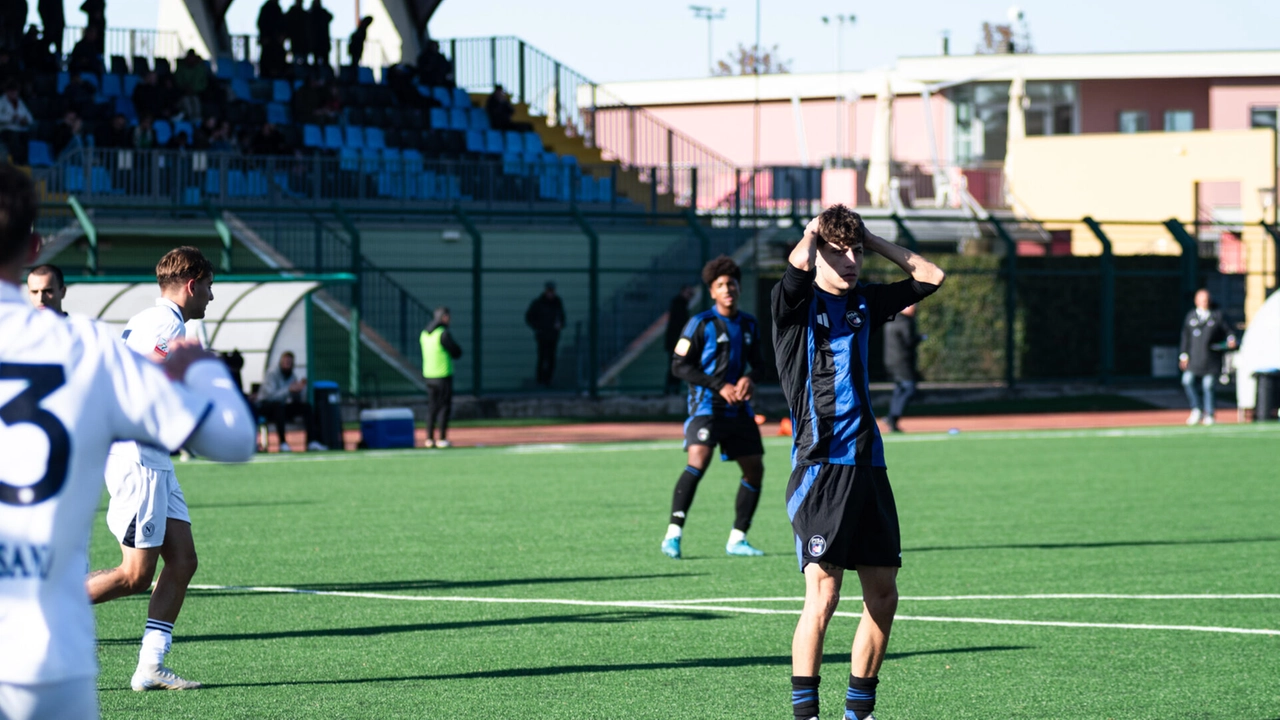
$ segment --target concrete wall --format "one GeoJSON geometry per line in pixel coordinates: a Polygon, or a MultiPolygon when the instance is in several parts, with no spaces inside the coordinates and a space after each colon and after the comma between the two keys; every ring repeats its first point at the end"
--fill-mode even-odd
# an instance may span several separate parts
{"type": "Polygon", "coordinates": [[[1210,128],[1216,130],[1230,130],[1249,129],[1251,125],[1250,111],[1253,106],[1273,106],[1280,107],[1280,84],[1272,80],[1231,80],[1229,81],[1216,81],[1209,90],[1210,106],[1210,128]]]}
{"type": "Polygon", "coordinates": [[[1192,110],[1194,114],[1194,126],[1197,130],[1210,128],[1210,80],[1198,78],[1182,79],[1087,80],[1079,82],[1081,127],[1082,133],[1114,133],[1118,131],[1119,113],[1123,110],[1144,110],[1148,112],[1150,130],[1157,131],[1163,130],[1164,114],[1166,110],[1192,110]]]}

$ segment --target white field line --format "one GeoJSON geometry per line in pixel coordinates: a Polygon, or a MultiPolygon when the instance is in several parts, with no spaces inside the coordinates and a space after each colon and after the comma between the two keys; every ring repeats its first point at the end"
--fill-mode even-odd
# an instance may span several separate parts
{"type": "MultiPolygon", "coordinates": [[[[1148,600],[1280,600],[1280,594],[1125,594],[1103,593],[1055,593],[1053,594],[1023,594],[1019,595],[1005,594],[972,595],[910,596],[900,596],[899,601],[961,601],[984,600],[1034,600],[1085,599],[1148,600]]],[[[683,600],[665,600],[660,602],[671,604],[740,603],[775,602],[803,602],[804,597],[762,597],[758,598],[718,598],[683,600]]]]}
{"type": "MultiPolygon", "coordinates": [[[[695,611],[766,615],[800,615],[800,610],[758,608],[737,606],[655,601],[600,601],[561,599],[493,598],[457,596],[422,596],[340,591],[327,591],[282,587],[225,586],[217,585],[190,585],[192,589],[311,595],[416,602],[443,602],[489,604],[526,604],[684,611],[695,611]]],[[[1252,635],[1280,636],[1280,630],[1206,626],[1117,623],[1096,623],[1061,621],[1039,621],[1012,619],[974,618],[897,615],[894,620],[931,622],[1077,628],[1181,631],[1252,635]]],[[[837,612],[833,615],[840,617],[860,617],[861,613],[837,612]]]]}

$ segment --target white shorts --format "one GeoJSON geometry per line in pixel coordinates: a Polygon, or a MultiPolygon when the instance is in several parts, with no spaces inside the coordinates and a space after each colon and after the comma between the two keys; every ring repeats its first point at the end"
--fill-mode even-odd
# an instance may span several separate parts
{"type": "Polygon", "coordinates": [[[122,545],[137,548],[156,548],[163,545],[167,519],[190,522],[187,506],[174,472],[149,468],[117,455],[108,455],[105,471],[106,484],[110,495],[107,517],[108,527],[122,545]]]}
{"type": "Polygon", "coordinates": [[[96,720],[99,716],[96,694],[96,678],[88,677],[53,683],[26,685],[0,683],[0,720],[96,720]]]}

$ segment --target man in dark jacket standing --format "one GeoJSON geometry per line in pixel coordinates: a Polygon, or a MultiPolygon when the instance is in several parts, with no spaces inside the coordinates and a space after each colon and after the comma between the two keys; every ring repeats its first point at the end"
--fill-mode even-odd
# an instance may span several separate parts
{"type": "Polygon", "coordinates": [[[525,315],[526,324],[534,331],[537,347],[536,383],[550,388],[555,369],[556,355],[559,336],[565,324],[565,312],[561,298],[556,293],[556,284],[549,280],[545,285],[544,292],[532,301],[525,315]]]}
{"type": "Polygon", "coordinates": [[[333,18],[332,14],[324,8],[320,0],[314,0],[309,10],[309,23],[311,35],[311,45],[310,50],[315,59],[314,64],[318,66],[329,64],[331,45],[330,24],[333,18]]]}
{"type": "Polygon", "coordinates": [[[284,18],[293,62],[297,64],[307,64],[310,52],[311,36],[310,17],[301,0],[294,0],[293,4],[285,14],[284,18]]]}
{"type": "Polygon", "coordinates": [[[453,389],[453,361],[462,356],[462,350],[449,331],[450,312],[448,307],[441,306],[434,311],[433,319],[421,333],[420,340],[423,362],[423,376],[427,386],[429,399],[426,447],[448,448],[452,445],[447,439],[448,424],[450,419],[453,389]],[[438,421],[440,428],[440,436],[438,441],[434,439],[434,428],[438,421]]]}
{"type": "Polygon", "coordinates": [[[1214,385],[1222,370],[1222,358],[1224,350],[1237,348],[1237,340],[1224,321],[1221,311],[1211,309],[1211,296],[1208,290],[1202,288],[1196,292],[1194,300],[1195,307],[1187,315],[1182,326],[1179,361],[1179,368],[1182,372],[1182,382],[1192,409],[1186,425],[1202,424],[1208,426],[1214,424],[1214,385]]]}
{"type": "MultiPolygon", "coordinates": [[[[668,322],[666,328],[664,342],[664,349],[669,357],[673,353],[683,330],[689,319],[689,304],[693,297],[694,291],[692,285],[684,285],[676,296],[672,298],[668,314],[668,322]]],[[[671,371],[672,367],[668,366],[664,390],[664,394],[670,395],[679,393],[680,381],[671,371]]]]}
{"type": "Polygon", "coordinates": [[[887,420],[888,430],[893,433],[902,432],[897,422],[903,414],[908,403],[916,391],[916,384],[919,379],[917,364],[917,347],[922,338],[917,331],[915,318],[917,306],[911,305],[901,311],[895,319],[884,325],[884,360],[886,368],[895,384],[887,420]]]}

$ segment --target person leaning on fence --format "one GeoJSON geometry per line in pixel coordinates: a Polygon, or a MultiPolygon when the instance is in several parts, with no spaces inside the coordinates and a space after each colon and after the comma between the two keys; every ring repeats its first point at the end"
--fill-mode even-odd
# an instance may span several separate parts
{"type": "Polygon", "coordinates": [[[1187,420],[1187,426],[1202,423],[1207,426],[1214,424],[1214,385],[1222,371],[1224,350],[1236,348],[1237,342],[1223,318],[1221,311],[1211,308],[1212,299],[1208,290],[1202,288],[1195,293],[1194,308],[1187,314],[1182,326],[1179,361],[1179,368],[1182,372],[1182,382],[1192,410],[1187,420]]]}
{"type": "Polygon", "coordinates": [[[360,21],[357,27],[349,39],[349,53],[352,66],[359,66],[362,58],[367,37],[368,29],[373,21],[373,17],[369,16],[365,16],[360,21]]]}
{"type": "Polygon", "coordinates": [[[442,306],[435,309],[432,320],[421,333],[420,342],[423,360],[423,376],[427,386],[429,401],[425,447],[449,448],[452,444],[447,440],[448,424],[450,419],[453,391],[453,361],[461,357],[463,352],[449,330],[450,308],[442,306]],[[440,429],[439,441],[434,439],[434,429],[438,422],[440,429]]]}
{"type": "Polygon", "coordinates": [[[287,351],[281,355],[278,366],[268,371],[256,397],[258,414],[276,426],[281,452],[290,452],[290,446],[286,443],[285,426],[288,421],[298,417],[302,418],[305,424],[308,450],[327,450],[328,448],[315,440],[315,424],[311,405],[303,397],[307,387],[307,380],[294,374],[294,353],[287,351]]]}

